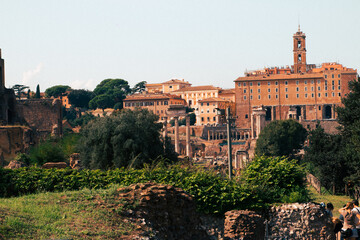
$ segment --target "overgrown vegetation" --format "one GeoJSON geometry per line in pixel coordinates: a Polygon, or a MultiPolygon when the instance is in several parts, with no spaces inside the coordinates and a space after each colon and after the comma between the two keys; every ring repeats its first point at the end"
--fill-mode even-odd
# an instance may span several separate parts
{"type": "Polygon", "coordinates": [[[233,209],[257,209],[264,208],[275,202],[296,202],[309,200],[303,179],[304,173],[302,168],[298,167],[294,161],[289,161],[284,158],[258,157],[251,163],[243,178],[230,180],[212,171],[190,168],[186,168],[176,165],[169,166],[159,165],[152,168],[148,166],[142,169],[118,169],[105,171],[97,170],[91,170],[53,169],[49,170],[36,168],[23,168],[15,170],[0,169],[0,196],[6,197],[45,191],[55,191],[78,190],[84,188],[96,189],[109,187],[116,183],[125,186],[135,183],[141,183],[151,181],[159,183],[172,185],[182,188],[195,198],[199,212],[220,214],[233,209]]]}

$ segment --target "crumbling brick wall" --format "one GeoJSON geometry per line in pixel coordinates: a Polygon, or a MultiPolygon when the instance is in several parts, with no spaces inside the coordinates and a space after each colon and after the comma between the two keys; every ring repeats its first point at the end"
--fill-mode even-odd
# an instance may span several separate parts
{"type": "Polygon", "coordinates": [[[27,100],[19,100],[17,103],[17,111],[21,122],[30,127],[34,129],[43,137],[53,133],[58,136],[62,135],[62,113],[61,104],[60,100],[56,99],[29,99],[27,100]]]}

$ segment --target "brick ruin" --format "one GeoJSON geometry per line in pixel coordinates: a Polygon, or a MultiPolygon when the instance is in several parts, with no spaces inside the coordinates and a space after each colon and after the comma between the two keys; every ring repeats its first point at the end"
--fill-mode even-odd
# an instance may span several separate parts
{"type": "Polygon", "coordinates": [[[49,99],[33,99],[17,100],[13,89],[9,89],[5,88],[4,59],[1,58],[1,48],[0,51],[0,144],[0,155],[5,161],[15,157],[18,152],[25,152],[32,145],[33,145],[41,139],[46,137],[50,134],[57,136],[62,136],[62,112],[61,103],[59,100],[49,99]]]}

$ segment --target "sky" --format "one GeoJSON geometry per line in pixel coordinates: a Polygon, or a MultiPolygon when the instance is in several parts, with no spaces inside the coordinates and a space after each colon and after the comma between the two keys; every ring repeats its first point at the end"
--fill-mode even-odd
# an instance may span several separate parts
{"type": "Polygon", "coordinates": [[[142,80],[151,83],[159,83],[174,79],[184,79],[194,85],[212,85],[224,88],[234,88],[234,79],[244,75],[245,70],[254,70],[266,67],[293,65],[292,38],[300,23],[301,30],[306,34],[307,63],[339,62],[347,67],[359,69],[360,63],[360,0],[354,0],[303,0],[299,1],[289,0],[60,0],[0,0],[0,46],[5,64],[5,84],[8,88],[16,84],[22,84],[30,87],[33,92],[39,83],[41,91],[55,85],[68,85],[75,89],[85,89],[92,90],[103,80],[109,78],[120,78],[128,81],[131,87],[142,80]]]}

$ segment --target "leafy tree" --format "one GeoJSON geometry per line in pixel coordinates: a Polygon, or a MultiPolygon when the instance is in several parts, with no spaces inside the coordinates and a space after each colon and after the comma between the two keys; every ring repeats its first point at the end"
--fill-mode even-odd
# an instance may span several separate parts
{"type": "Polygon", "coordinates": [[[45,95],[48,97],[54,97],[56,98],[60,96],[68,90],[72,89],[69,87],[71,86],[63,85],[57,85],[52,87],[51,87],[45,90],[45,95]]]}
{"type": "MultiPolygon", "coordinates": [[[[101,109],[110,108],[114,108],[114,105],[119,102],[122,103],[123,99],[125,98],[127,94],[131,93],[131,90],[129,85],[128,82],[122,79],[105,79],[99,84],[97,86],[94,90],[94,94],[96,95],[89,103],[89,107],[93,109],[98,108],[103,108],[101,109]]],[[[121,107],[122,109],[122,104],[121,107]]]]}
{"type": "Polygon", "coordinates": [[[30,151],[29,155],[31,160],[30,159],[31,164],[35,164],[42,165],[47,162],[62,162],[66,161],[66,158],[64,153],[62,149],[59,144],[57,144],[58,140],[52,139],[48,139],[31,148],[30,151]]]}
{"type": "Polygon", "coordinates": [[[30,89],[28,89],[27,94],[27,99],[30,99],[30,93],[31,93],[30,89]]]}
{"type": "MultiPolygon", "coordinates": [[[[189,114],[190,118],[190,124],[191,126],[195,125],[196,121],[196,117],[195,113],[191,113],[189,114]]],[[[183,118],[179,119],[179,126],[187,125],[186,124],[186,118],[183,118]]],[[[172,125],[170,126],[174,126],[175,124],[175,120],[173,119],[168,122],[172,125]]]]}
{"type": "Polygon", "coordinates": [[[146,88],[146,83],[148,82],[144,81],[142,81],[138,83],[131,89],[131,93],[133,94],[136,93],[140,93],[144,92],[146,88]]]}
{"type": "Polygon", "coordinates": [[[84,108],[88,108],[89,106],[89,101],[95,96],[93,92],[87,90],[81,89],[79,90],[73,90],[68,94],[68,98],[71,105],[75,107],[84,108]]]}
{"type": "Polygon", "coordinates": [[[336,189],[340,190],[343,189],[344,183],[343,179],[346,177],[349,172],[347,164],[345,160],[342,152],[343,144],[341,135],[334,135],[326,133],[322,127],[319,124],[315,129],[309,132],[309,146],[305,147],[304,162],[307,166],[308,170],[316,176],[318,177],[322,185],[328,189],[332,189],[334,194],[336,193],[336,189]]]}
{"type": "Polygon", "coordinates": [[[73,121],[73,125],[76,126],[84,126],[89,122],[92,120],[94,120],[96,117],[93,115],[88,113],[84,113],[84,114],[79,117],[81,118],[77,118],[73,121]]]}
{"type": "Polygon", "coordinates": [[[29,87],[24,85],[18,84],[15,85],[11,88],[14,89],[15,92],[17,97],[19,98],[17,99],[20,99],[22,94],[25,94],[25,90],[28,89],[29,89],[29,87]]]}
{"type": "Polygon", "coordinates": [[[82,129],[80,141],[78,147],[81,157],[83,165],[87,168],[94,169],[106,169],[116,167],[141,167],[145,163],[149,163],[154,161],[160,156],[164,156],[172,161],[176,159],[170,159],[171,155],[167,154],[167,149],[164,153],[164,146],[159,133],[162,126],[158,121],[158,116],[145,109],[137,109],[133,111],[129,110],[123,110],[117,114],[97,119],[91,121],[82,129]]]}
{"type": "Polygon", "coordinates": [[[277,120],[269,123],[261,132],[257,141],[256,146],[255,152],[257,155],[276,156],[289,156],[293,157],[302,147],[307,135],[307,131],[301,124],[294,120],[290,119],[291,120],[277,120]]]}
{"type": "Polygon", "coordinates": [[[306,189],[305,178],[305,170],[298,164],[296,160],[291,160],[285,157],[278,157],[256,156],[255,157],[246,168],[243,175],[244,181],[254,187],[259,197],[263,198],[264,202],[304,202],[309,200],[309,196],[306,189]]]}
{"type": "Polygon", "coordinates": [[[41,97],[40,94],[40,90],[39,83],[36,88],[35,98],[39,99],[41,97]]]}
{"type": "Polygon", "coordinates": [[[104,94],[100,95],[98,95],[93,98],[89,103],[89,107],[92,109],[100,108],[104,110],[105,108],[109,108],[113,107],[115,103],[111,96],[104,94]]]}

